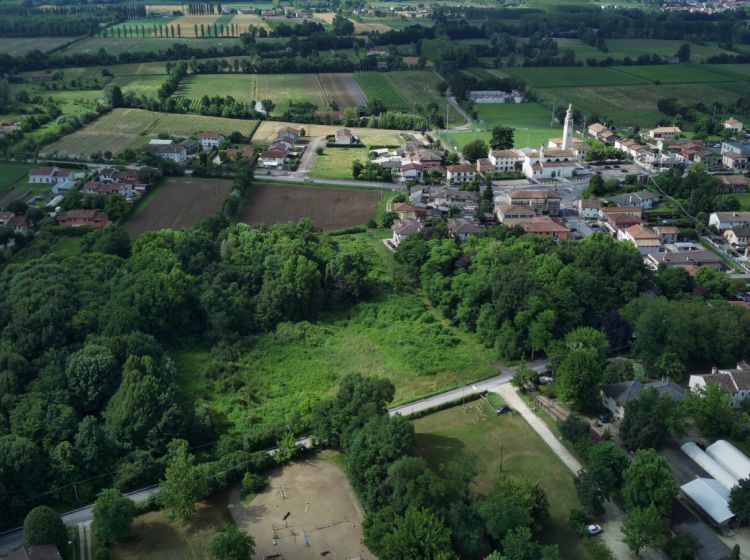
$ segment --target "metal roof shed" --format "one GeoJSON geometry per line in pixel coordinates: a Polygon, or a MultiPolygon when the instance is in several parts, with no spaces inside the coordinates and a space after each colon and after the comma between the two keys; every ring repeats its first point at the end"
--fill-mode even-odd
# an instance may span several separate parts
{"type": "Polygon", "coordinates": [[[728,491],[738,483],[738,479],[730,473],[715,460],[693,442],[687,442],[681,446],[682,451],[686,454],[701,467],[712,477],[722,484],[728,491]]]}
{"type": "Polygon", "coordinates": [[[706,448],[706,453],[709,455],[727,471],[739,480],[750,478],[750,459],[732,444],[724,440],[718,440],[714,443],[706,448]]]}
{"type": "Polygon", "coordinates": [[[728,507],[729,492],[724,486],[713,479],[707,478],[698,478],[680,487],[682,492],[696,505],[718,525],[725,524],[735,516],[728,507]]]}

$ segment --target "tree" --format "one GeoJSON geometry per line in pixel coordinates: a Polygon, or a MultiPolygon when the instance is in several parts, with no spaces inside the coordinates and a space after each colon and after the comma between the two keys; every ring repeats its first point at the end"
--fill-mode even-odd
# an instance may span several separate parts
{"type": "Polygon", "coordinates": [[[629,458],[625,452],[615,445],[609,442],[602,442],[591,447],[587,454],[586,460],[588,470],[595,481],[606,497],[608,497],[614,492],[620,489],[623,481],[623,475],[625,470],[629,464],[629,458]]]}
{"type": "Polygon", "coordinates": [[[604,512],[604,508],[603,504],[607,497],[598,483],[596,479],[589,471],[581,470],[576,476],[574,480],[574,484],[580,502],[586,512],[592,515],[599,515],[604,512]]]}
{"type": "Polygon", "coordinates": [[[123,106],[123,95],[120,87],[114,83],[110,83],[105,86],[104,91],[108,103],[111,107],[116,108],[123,106]]]}
{"type": "Polygon", "coordinates": [[[739,483],[731,490],[729,506],[731,510],[736,516],[741,523],[746,525],[750,523],[750,478],[739,480],[739,483]]]}
{"type": "Polygon", "coordinates": [[[516,481],[503,477],[496,481],[487,498],[479,504],[478,510],[480,515],[485,522],[487,533],[499,543],[508,531],[520,526],[530,526],[536,530],[540,529],[545,523],[549,515],[547,500],[543,490],[539,485],[516,481]]]}
{"type": "Polygon", "coordinates": [[[285,431],[277,443],[276,451],[274,454],[274,460],[280,464],[284,464],[294,458],[298,451],[295,439],[291,432],[285,431]]]}
{"type": "Polygon", "coordinates": [[[622,495],[626,510],[630,511],[637,508],[646,509],[653,504],[661,517],[667,517],[672,509],[672,502],[676,496],[678,489],[673,477],[672,472],[665,458],[659,455],[652,449],[641,449],[636,452],[631,463],[623,474],[624,484],[622,490],[622,495]]]}
{"type": "Polygon", "coordinates": [[[731,433],[736,420],[736,414],[731,401],[731,396],[717,383],[709,381],[706,385],[688,396],[686,403],[687,409],[696,427],[706,436],[710,438],[720,437],[731,433]]]}
{"type": "Polygon", "coordinates": [[[560,429],[563,439],[575,444],[587,437],[590,437],[590,427],[589,422],[579,415],[571,414],[560,424],[560,429]]]}
{"type": "Polygon", "coordinates": [[[667,394],[662,395],[654,388],[650,388],[643,391],[635,398],[630,400],[625,407],[625,415],[620,427],[620,435],[626,448],[631,451],[644,448],[660,448],[670,436],[679,435],[684,429],[684,413],[680,404],[667,394]]]}
{"type": "Polygon", "coordinates": [[[100,491],[93,509],[93,529],[95,537],[99,542],[105,544],[123,541],[129,537],[133,518],[135,514],[135,506],[132,500],[124,496],[116,489],[112,488],[100,491]]]}
{"type": "MultiPolygon", "coordinates": [[[[655,373],[660,377],[670,379],[678,383],[684,380],[685,374],[685,367],[677,354],[669,349],[665,349],[660,355],[654,364],[653,368],[655,373]]],[[[675,268],[674,270],[682,270],[684,269],[675,268]]]]}
{"type": "Polygon", "coordinates": [[[514,145],[514,129],[509,127],[499,125],[492,128],[490,145],[493,150],[503,150],[512,149],[514,145]]]}
{"type": "Polygon", "coordinates": [[[176,439],[169,443],[168,447],[167,466],[162,484],[157,499],[160,505],[164,507],[170,520],[178,520],[183,523],[188,523],[198,510],[196,501],[204,497],[208,492],[208,482],[202,470],[196,467],[194,457],[188,451],[188,443],[184,440],[176,439]]]}
{"type": "Polygon", "coordinates": [[[238,529],[236,525],[229,525],[220,533],[215,536],[211,541],[208,548],[208,552],[213,560],[249,560],[254,553],[254,548],[255,544],[253,538],[249,535],[238,529]]]}
{"type": "Polygon", "coordinates": [[[605,188],[604,181],[601,175],[597,174],[593,174],[589,180],[588,188],[588,192],[595,196],[601,196],[605,194],[605,188]]]}
{"type": "Polygon", "coordinates": [[[622,527],[622,531],[624,536],[624,541],[633,552],[638,556],[641,549],[645,547],[658,547],[665,541],[668,535],[666,530],[665,523],[661,517],[660,512],[655,505],[651,505],[643,509],[639,508],[635,508],[629,511],[622,527]]]}
{"type": "Polygon", "coordinates": [[[444,558],[453,558],[451,542],[451,532],[434,513],[426,509],[409,508],[404,515],[394,519],[392,530],[384,535],[378,557],[382,560],[402,560],[408,558],[418,558],[422,560],[436,560],[444,558]]]}
{"type": "Polygon", "coordinates": [[[75,398],[74,402],[80,405],[80,410],[85,413],[95,413],[101,410],[104,403],[115,391],[119,383],[119,377],[115,360],[110,350],[102,346],[90,344],[70,356],[67,362],[65,372],[67,384],[75,398]]]}
{"type": "Polygon", "coordinates": [[[561,560],[557,546],[547,546],[534,542],[531,530],[527,527],[519,527],[509,532],[502,541],[503,557],[507,560],[561,560]]]}
{"type": "Polygon", "coordinates": [[[557,369],[559,389],[561,396],[579,410],[588,409],[596,402],[599,394],[603,376],[603,368],[599,356],[595,350],[587,348],[578,348],[569,352],[563,361],[557,369]]]}
{"type": "Polygon", "coordinates": [[[332,27],[333,31],[336,35],[341,37],[351,35],[353,34],[355,28],[354,23],[344,16],[336,14],[332,22],[332,27]]]}
{"type": "Polygon", "coordinates": [[[486,143],[482,140],[476,140],[466,144],[462,149],[462,154],[467,160],[473,164],[479,159],[488,157],[488,148],[486,143]]]}
{"type": "Polygon", "coordinates": [[[49,507],[45,506],[37,506],[30,511],[25,518],[23,524],[24,546],[32,546],[50,544],[57,546],[59,550],[66,550],[68,541],[67,532],[59,514],[49,507]]]}
{"type": "Polygon", "coordinates": [[[677,57],[681,63],[685,63],[690,62],[691,54],[691,47],[689,43],[683,43],[679,48],[676,54],[677,57]]]}

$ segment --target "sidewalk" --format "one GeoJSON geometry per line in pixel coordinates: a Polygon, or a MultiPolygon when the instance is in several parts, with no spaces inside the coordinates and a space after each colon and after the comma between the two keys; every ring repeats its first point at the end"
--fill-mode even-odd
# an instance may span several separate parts
{"type": "MultiPolygon", "coordinates": [[[[543,439],[566,466],[575,476],[583,467],[578,460],[557,438],[548,427],[528,406],[511,385],[505,384],[490,389],[499,394],[512,409],[519,413],[537,434],[543,439]]],[[[639,558],[650,560],[661,560],[665,558],[661,551],[648,549],[642,551],[640,556],[634,555],[624,543],[621,528],[625,514],[612,500],[604,503],[606,520],[602,523],[603,531],[601,535],[607,546],[616,558],[620,560],[634,560],[639,558]]]]}

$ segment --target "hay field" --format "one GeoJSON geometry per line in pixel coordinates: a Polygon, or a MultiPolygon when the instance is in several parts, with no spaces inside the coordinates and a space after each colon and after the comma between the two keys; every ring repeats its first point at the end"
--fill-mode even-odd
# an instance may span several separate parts
{"type": "Polygon", "coordinates": [[[257,28],[264,28],[269,32],[271,29],[267,22],[263,20],[260,16],[252,14],[235,14],[230,23],[232,23],[238,26],[242,32],[246,32],[251,25],[257,28]]]}
{"type": "Polygon", "coordinates": [[[178,17],[171,23],[174,25],[180,25],[182,37],[190,38],[200,36],[200,26],[213,26],[221,16],[217,15],[187,15],[178,17]],[[196,35],[195,28],[196,24],[198,27],[198,35],[196,35]]]}

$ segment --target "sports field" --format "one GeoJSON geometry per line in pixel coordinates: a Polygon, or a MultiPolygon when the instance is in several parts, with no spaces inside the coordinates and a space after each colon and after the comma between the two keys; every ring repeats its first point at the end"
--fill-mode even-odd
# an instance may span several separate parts
{"type": "Polygon", "coordinates": [[[23,37],[18,37],[14,38],[0,38],[0,54],[7,54],[11,56],[20,56],[34,50],[38,50],[45,52],[71,41],[74,37],[35,37],[31,38],[23,37]]]}
{"type": "Polygon", "coordinates": [[[82,129],[64,137],[46,147],[42,153],[49,155],[54,154],[76,157],[88,157],[92,153],[99,151],[109,151],[116,155],[127,148],[145,144],[148,138],[163,133],[176,137],[187,137],[202,131],[219,132],[227,135],[237,130],[247,137],[251,135],[257,125],[257,121],[184,114],[172,114],[151,112],[139,109],[115,109],[82,129]]]}
{"type": "Polygon", "coordinates": [[[167,179],[143,200],[132,216],[129,217],[124,228],[133,239],[148,231],[153,231],[167,228],[179,230],[192,227],[220,210],[224,201],[232,189],[232,181],[220,179],[180,177],[167,179]]]}
{"type": "Polygon", "coordinates": [[[367,189],[300,186],[295,186],[284,184],[265,184],[259,183],[253,185],[247,196],[247,204],[240,217],[240,222],[252,225],[296,222],[303,218],[308,218],[318,227],[325,230],[344,228],[363,224],[375,216],[375,205],[381,198],[381,192],[367,189]]]}
{"type": "Polygon", "coordinates": [[[562,136],[562,128],[556,123],[552,123],[550,109],[539,103],[524,103],[520,104],[477,104],[478,120],[469,131],[441,133],[441,138],[453,146],[459,149],[473,140],[480,139],[489,142],[491,135],[489,131],[497,125],[508,126],[516,129],[514,138],[516,147],[532,147],[537,148],[542,144],[546,145],[549,138],[562,136]]]}
{"type": "Polygon", "coordinates": [[[417,454],[425,459],[434,470],[443,477],[450,467],[460,467],[466,460],[480,471],[473,481],[473,489],[481,495],[487,495],[493,484],[500,476],[540,483],[546,492],[550,508],[550,525],[537,536],[544,544],[558,544],[562,558],[586,559],[590,557],[581,541],[570,528],[568,521],[570,510],[580,507],[570,472],[542,440],[516,412],[498,416],[485,400],[476,400],[464,406],[458,406],[415,420],[414,425],[417,438],[417,454]]]}

